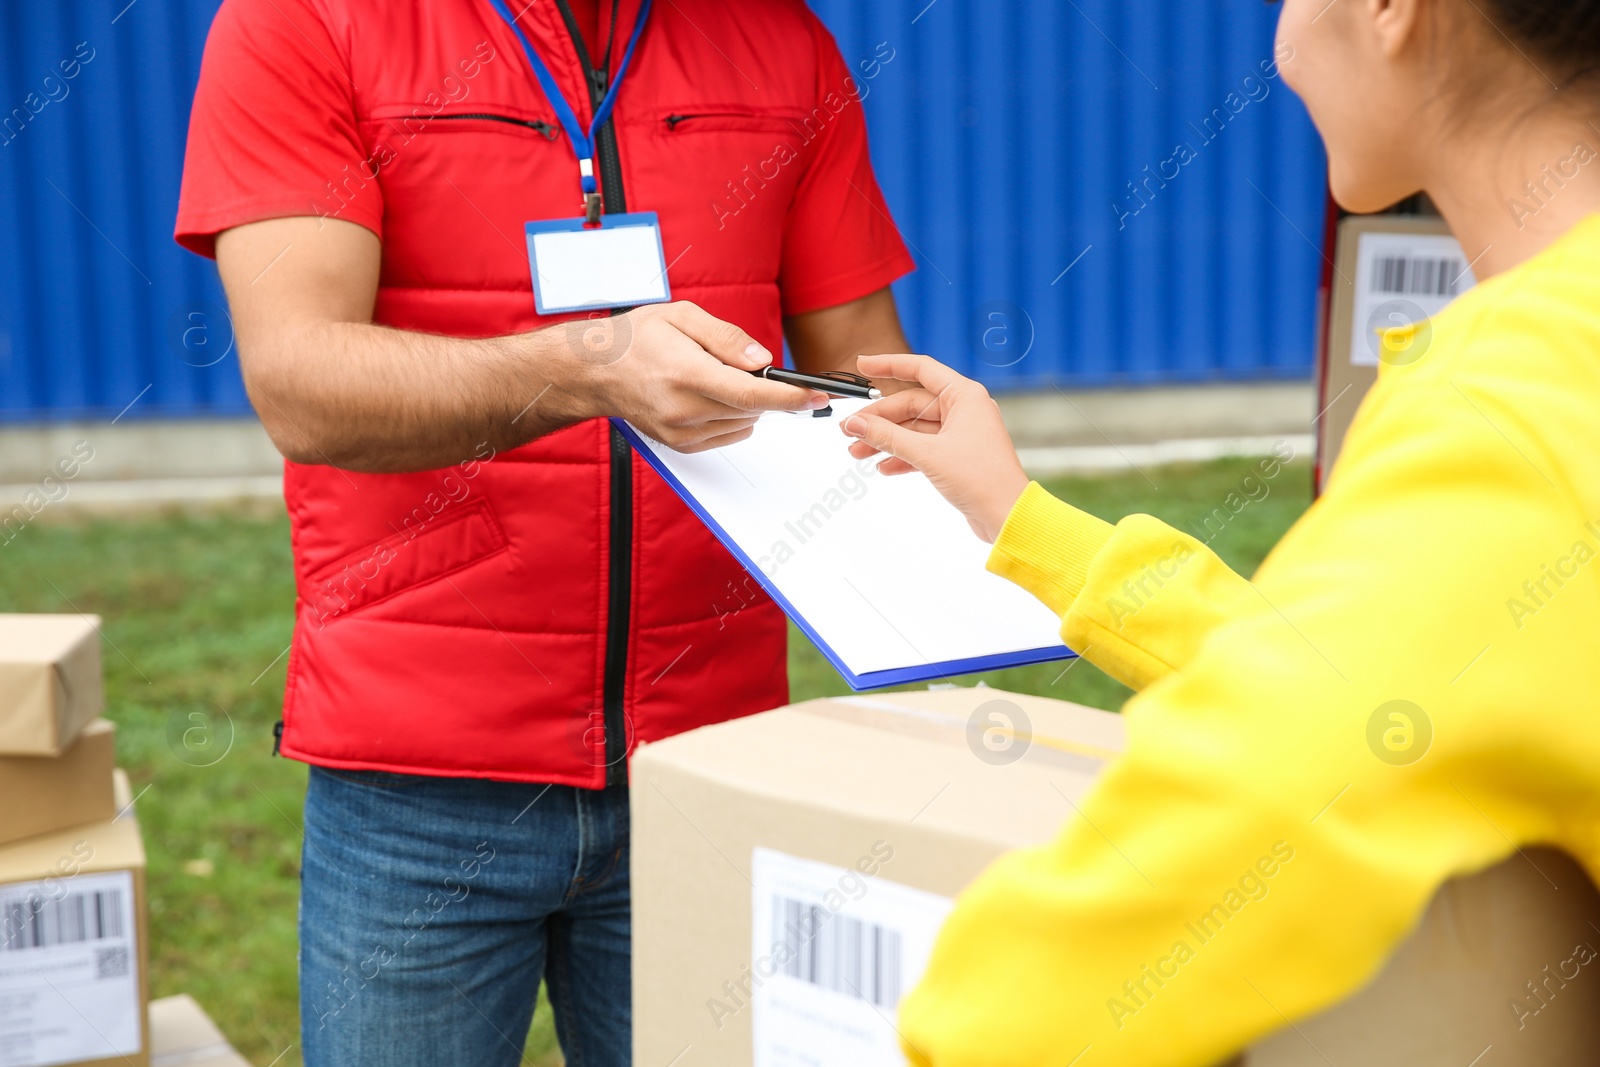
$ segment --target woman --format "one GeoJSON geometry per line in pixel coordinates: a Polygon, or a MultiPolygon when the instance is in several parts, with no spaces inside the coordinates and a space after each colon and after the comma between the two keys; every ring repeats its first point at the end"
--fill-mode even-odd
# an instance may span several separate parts
{"type": "Polygon", "coordinates": [[[1600,70],[1600,0],[1286,0],[1278,33],[1285,79],[1303,98],[1328,147],[1332,192],[1347,209],[1368,213],[1424,190],[1441,209],[1483,281],[1430,323],[1386,333],[1380,380],[1362,406],[1326,491],[1248,582],[1190,537],[1144,515],[1109,525],[1029,484],[985,390],[922,356],[862,357],[862,373],[917,383],[844,423],[854,456],[888,453],[886,471],[922,470],[994,548],[989,567],[1031,590],[1062,615],[1064,640],[1139,692],[1127,705],[1129,745],[1055,843],[1001,860],[962,895],[921,984],[902,1004],[900,1026],[913,1061],[940,1066],[1213,1064],[1266,1033],[1345,998],[1376,973],[1446,879],[1494,864],[1528,843],[1560,845],[1600,877],[1600,218],[1600,70]],[[1162,560],[1163,581],[1136,613],[1115,610],[1125,582],[1162,560]]]}

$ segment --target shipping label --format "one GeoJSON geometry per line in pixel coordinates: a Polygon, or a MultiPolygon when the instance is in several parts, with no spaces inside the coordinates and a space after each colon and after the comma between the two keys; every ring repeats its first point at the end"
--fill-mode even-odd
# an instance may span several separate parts
{"type": "Polygon", "coordinates": [[[0,1067],[40,1067],[136,1054],[140,1048],[142,1027],[132,872],[121,871],[0,885],[0,1067]]]}
{"type": "Polygon", "coordinates": [[[1458,241],[1449,235],[1394,233],[1366,233],[1359,236],[1354,293],[1350,361],[1355,366],[1378,366],[1381,334],[1386,329],[1411,325],[1438,314],[1461,293],[1473,287],[1476,279],[1458,241]]]}
{"type": "Polygon", "coordinates": [[[862,867],[876,871],[876,863],[846,869],[758,847],[753,855],[753,1022],[755,1067],[899,1067],[904,1064],[894,1023],[900,998],[921,978],[940,927],[954,904],[950,899],[863,873],[862,867]]]}

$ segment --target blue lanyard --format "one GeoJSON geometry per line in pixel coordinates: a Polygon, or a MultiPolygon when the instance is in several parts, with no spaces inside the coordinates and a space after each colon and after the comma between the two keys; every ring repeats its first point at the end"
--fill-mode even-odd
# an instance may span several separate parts
{"type": "Polygon", "coordinates": [[[589,200],[598,191],[594,174],[595,137],[611,114],[617,95],[650,12],[652,0],[645,0],[641,3],[634,27],[615,76],[595,112],[590,128],[586,132],[579,123],[575,113],[562,93],[551,72],[513,16],[505,0],[490,0],[491,4],[520,40],[534,73],[566,132],[578,159],[583,193],[590,204],[597,204],[597,200],[589,200]]]}

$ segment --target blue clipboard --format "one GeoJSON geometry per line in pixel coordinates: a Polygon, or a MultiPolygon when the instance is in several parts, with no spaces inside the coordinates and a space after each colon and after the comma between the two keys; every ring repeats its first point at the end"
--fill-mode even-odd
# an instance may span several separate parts
{"type": "Polygon", "coordinates": [[[829,645],[764,572],[644,442],[635,429],[621,418],[611,418],[612,425],[627,439],[634,449],[674,491],[822,653],[852,689],[857,692],[913,683],[946,681],[956,676],[1052,661],[1060,661],[1077,658],[1077,654],[1061,644],[994,655],[936,662],[915,666],[857,674],[849,668],[842,657],[829,645]]]}

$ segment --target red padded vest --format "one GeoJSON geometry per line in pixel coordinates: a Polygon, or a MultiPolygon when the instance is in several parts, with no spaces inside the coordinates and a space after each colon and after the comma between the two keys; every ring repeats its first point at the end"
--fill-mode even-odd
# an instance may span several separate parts
{"type": "MultiPolygon", "coordinates": [[[[787,701],[783,616],[657,476],[596,419],[498,456],[485,446],[446,470],[379,476],[287,463],[286,478],[299,601],[286,690],[282,752],[317,765],[598,786],[622,773],[633,745],[787,701]]],[[[191,130],[178,240],[206,254],[217,231],[256,218],[308,213],[352,220],[379,232],[384,245],[375,321],[405,330],[488,337],[550,325],[534,312],[522,222],[579,213],[577,162],[513,35],[485,0],[228,0],[211,33],[191,130]],[[255,113],[284,99],[290,119],[266,122],[255,113]],[[334,146],[360,155],[327,173],[334,146]]],[[[604,189],[608,208],[659,212],[674,299],[692,300],[780,351],[781,315],[834,305],[874,292],[910,268],[867,163],[856,88],[827,33],[799,0],[676,0],[656,3],[613,114],[622,189],[604,189]]],[[[592,107],[577,52],[554,2],[537,0],[520,19],[586,125],[592,107]]],[[[639,0],[621,0],[612,70],[632,27],[639,0]]]]}

